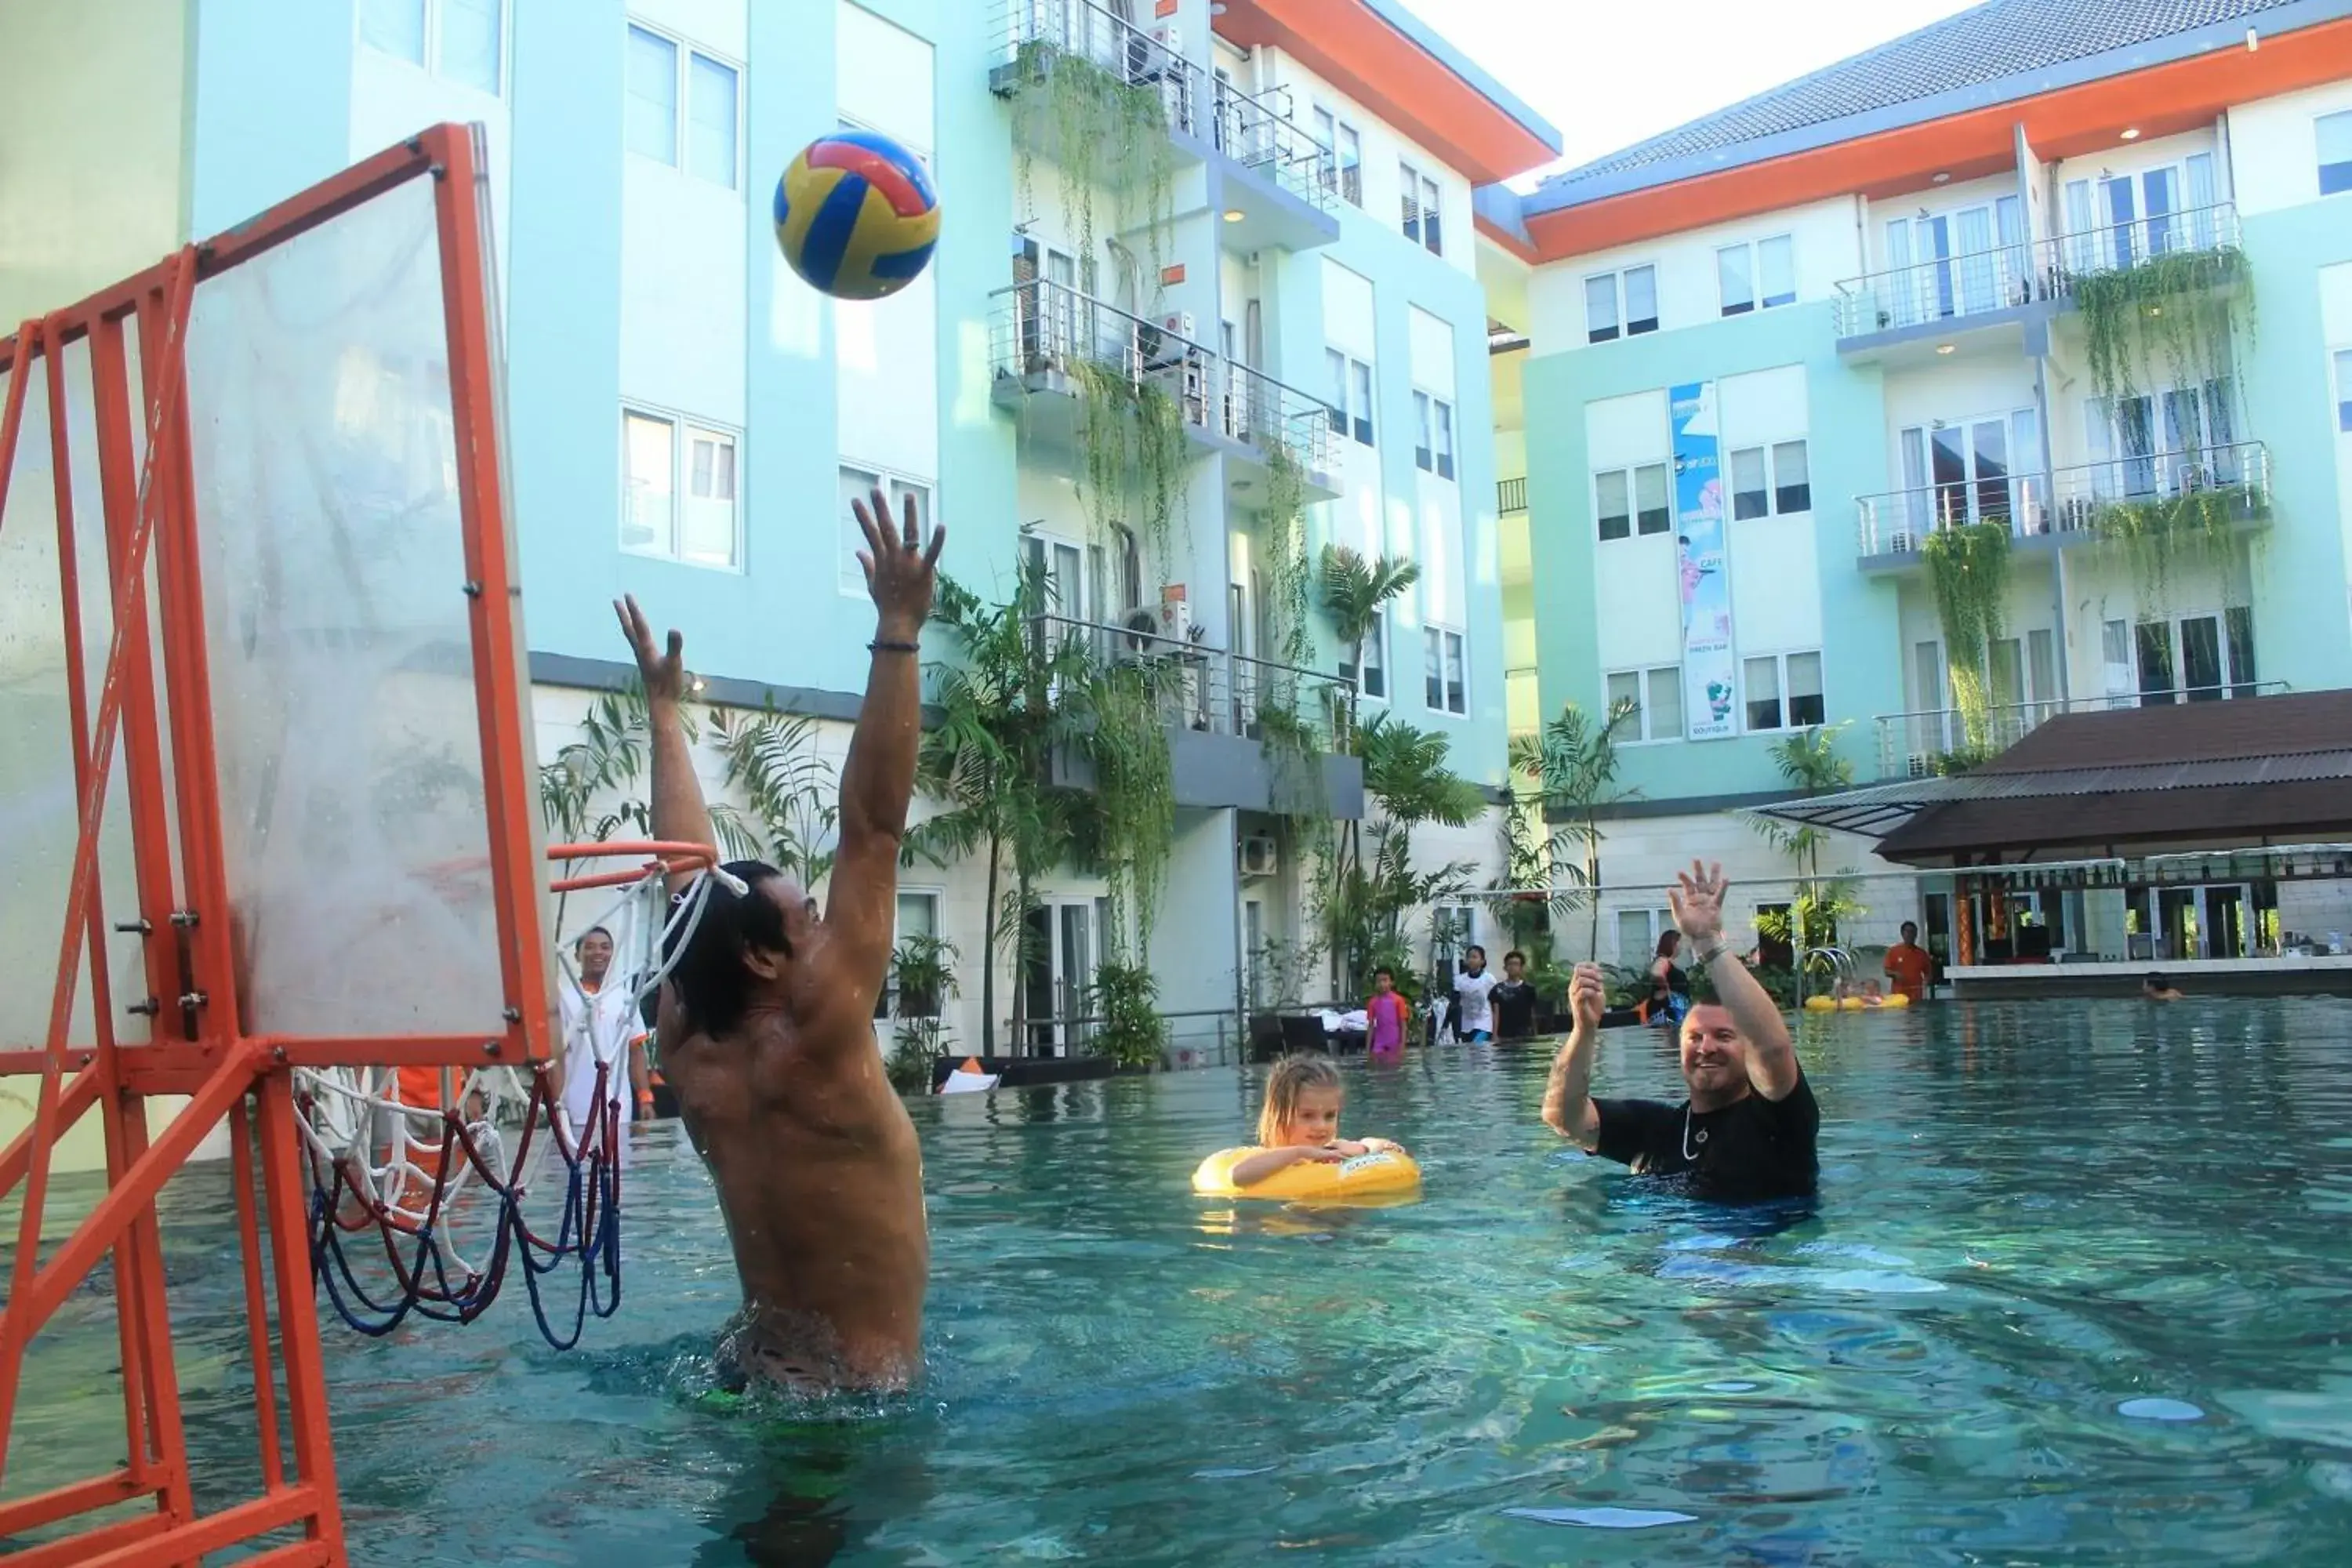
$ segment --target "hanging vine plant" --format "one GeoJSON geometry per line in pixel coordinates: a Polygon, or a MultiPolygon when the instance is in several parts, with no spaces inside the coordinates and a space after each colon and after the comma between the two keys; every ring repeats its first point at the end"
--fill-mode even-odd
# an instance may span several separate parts
{"type": "Polygon", "coordinates": [[[1015,58],[1019,87],[1012,99],[1018,153],[1017,174],[1024,206],[1033,205],[1034,159],[1039,147],[1050,148],[1057,164],[1061,202],[1070,235],[1088,260],[1097,256],[1097,193],[1114,194],[1114,222],[1130,221],[1146,228],[1155,290],[1173,214],[1174,153],[1163,90],[1155,83],[1131,83],[1090,59],[1043,40],[1023,43],[1015,58]]]}
{"type": "Polygon", "coordinates": [[[2204,566],[2221,574],[2225,602],[2241,604],[2245,593],[2234,572],[2237,523],[2261,516],[2266,505],[2256,487],[2244,483],[2186,490],[2169,497],[2154,495],[2102,503],[2092,516],[2092,526],[2102,544],[2129,563],[2145,605],[2158,608],[2169,604],[2172,585],[2181,571],[2204,566]]]}
{"type": "Polygon", "coordinates": [[[1955,704],[1971,747],[1990,744],[1988,665],[1991,647],[2003,636],[2006,595],[2009,583],[2011,533],[2005,523],[1966,524],[1931,533],[1922,547],[1947,647],[1955,704]]]}
{"type": "Polygon", "coordinates": [[[1163,582],[1173,573],[1176,521],[1189,490],[1187,421],[1183,405],[1158,385],[1132,381],[1126,368],[1084,358],[1070,364],[1069,374],[1079,403],[1076,433],[1081,455],[1076,487],[1088,522],[1092,542],[1108,550],[1118,527],[1133,527],[1163,582]]]}
{"type": "Polygon", "coordinates": [[[1315,648],[1311,623],[1313,578],[1308,558],[1304,468],[1277,433],[1261,445],[1268,468],[1267,500],[1260,521],[1260,546],[1264,573],[1268,660],[1283,668],[1267,669],[1259,704],[1259,738],[1269,769],[1273,810],[1284,817],[1328,816],[1321,763],[1323,733],[1339,731],[1346,716],[1328,702],[1329,690],[1318,682],[1315,693],[1303,690],[1300,671],[1311,668],[1315,648]],[[1317,728],[1316,715],[1301,710],[1319,701],[1323,729],[1317,728]]]}
{"type": "Polygon", "coordinates": [[[2137,393],[2140,374],[2162,364],[2177,385],[2190,386],[2229,373],[2234,331],[2242,315],[2252,333],[2252,295],[2242,257],[2232,248],[2166,251],[2124,268],[2076,277],[2071,287],[2084,324],[2088,366],[2095,395],[2110,401],[2137,393]]]}
{"type": "Polygon", "coordinates": [[[1165,679],[1156,662],[1113,662],[1097,670],[1090,685],[1086,750],[1095,770],[1099,836],[1095,857],[1105,877],[1111,910],[1109,942],[1114,960],[1128,957],[1127,931],[1136,932],[1138,957],[1147,952],[1164,894],[1166,870],[1175,834],[1171,749],[1160,710],[1165,679]]]}

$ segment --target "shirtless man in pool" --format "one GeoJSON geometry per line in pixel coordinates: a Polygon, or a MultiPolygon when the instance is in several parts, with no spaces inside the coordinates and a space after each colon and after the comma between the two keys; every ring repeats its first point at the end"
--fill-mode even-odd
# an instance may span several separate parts
{"type": "MultiPolygon", "coordinates": [[[[706,906],[660,996],[661,1060],[688,1133],[713,1175],[744,1295],[744,1309],[719,1352],[730,1373],[804,1391],[903,1388],[917,1373],[929,1251],[918,1141],[906,1109],[885,1078],[871,1024],[893,943],[898,864],[912,793],[920,721],[918,637],[931,607],[942,529],[923,546],[911,500],[900,527],[880,492],[856,509],[869,548],[860,555],[878,614],[867,688],[840,779],[838,845],[824,911],[793,879],[761,861],[730,861],[709,888],[706,906]]],[[[669,632],[665,654],[633,598],[615,606],[645,681],[652,738],[652,828],[656,838],[716,847],[679,716],[685,686],[680,633],[669,632]]],[[[698,872],[672,877],[673,893],[689,888],[698,872]]]]}

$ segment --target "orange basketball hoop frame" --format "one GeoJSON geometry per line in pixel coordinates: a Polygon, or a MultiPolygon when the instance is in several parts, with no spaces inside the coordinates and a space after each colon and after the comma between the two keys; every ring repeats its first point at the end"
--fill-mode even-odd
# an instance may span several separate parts
{"type": "MultiPolygon", "coordinates": [[[[0,1154],[0,1195],[22,1197],[0,1328],[0,1465],[5,1465],[28,1346],[102,1258],[111,1258],[128,1462],[110,1472],[0,1504],[0,1531],[21,1565],[186,1563],[254,1538],[297,1529],[301,1538],[247,1559],[255,1564],[340,1563],[345,1560],[305,1208],[310,1184],[289,1079],[292,1068],[537,1065],[550,1060],[554,1005],[538,885],[539,826],[500,445],[497,346],[487,300],[487,229],[478,131],[443,124],[357,164],[254,219],[0,340],[0,527],[17,529],[40,500],[37,485],[14,518],[5,510],[29,401],[47,411],[77,836],[67,887],[45,1038],[0,1041],[0,1073],[39,1075],[32,1125],[0,1154]],[[209,284],[364,210],[415,224],[417,268],[438,264],[440,321],[420,314],[418,340],[446,361],[446,408],[429,427],[451,430],[464,579],[424,587],[454,630],[449,646],[469,650],[487,878],[470,910],[485,932],[495,919],[495,965],[480,957],[487,1017],[464,1032],[257,1029],[225,837],[217,646],[208,654],[203,542],[252,519],[203,513],[192,429],[224,411],[191,404],[191,318],[209,284]],[[261,1494],[205,1515],[194,1500],[159,1237],[157,1196],[225,1118],[228,1123],[249,1331],[261,1494]],[[106,1192],[44,1255],[53,1153],[67,1130],[92,1112],[103,1122],[106,1192]],[[110,783],[121,791],[133,875],[110,885],[100,855],[110,783]],[[99,669],[84,658],[82,580],[106,582],[108,654],[99,669]],[[94,456],[73,443],[94,425],[98,518],[79,535],[71,464],[94,456]],[[184,1108],[151,1138],[149,1100],[188,1096],[184,1108]],[[134,932],[141,961],[110,973],[105,948],[134,932]],[[129,972],[144,999],[117,994],[129,972]]],[[[641,853],[665,868],[691,846],[593,846],[593,853],[641,853]]],[[[237,286],[267,290],[267,268],[237,286]]]]}

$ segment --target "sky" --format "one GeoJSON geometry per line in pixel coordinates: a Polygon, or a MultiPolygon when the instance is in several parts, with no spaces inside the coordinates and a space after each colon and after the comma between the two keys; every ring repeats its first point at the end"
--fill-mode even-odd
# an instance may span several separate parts
{"type": "Polygon", "coordinates": [[[1403,0],[1412,10],[1560,130],[1566,148],[1561,166],[1572,166],[1674,127],[1966,8],[1974,0],[1403,0]]]}

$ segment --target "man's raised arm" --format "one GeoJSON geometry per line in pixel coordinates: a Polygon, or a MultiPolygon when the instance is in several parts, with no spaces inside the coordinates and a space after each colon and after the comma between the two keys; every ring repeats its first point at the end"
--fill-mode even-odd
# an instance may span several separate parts
{"type": "MultiPolygon", "coordinates": [[[[650,626],[632,595],[614,605],[621,626],[635,653],[647,702],[652,774],[651,831],[657,840],[701,845],[717,853],[716,840],[692,763],[680,710],[686,681],[682,658],[683,636],[674,628],[667,635],[666,652],[656,652],[650,626]]],[[[691,882],[694,869],[674,871],[667,879],[668,891],[677,893],[691,882]]]]}
{"type": "Polygon", "coordinates": [[[1589,1084],[1601,1017],[1606,1005],[1604,978],[1597,964],[1578,964],[1570,988],[1572,1028],[1568,1040],[1557,1056],[1548,1079],[1542,1112],[1545,1122],[1562,1136],[1574,1139],[1590,1152],[1598,1146],[1600,1117],[1589,1096],[1589,1084]]]}
{"type": "Polygon", "coordinates": [[[892,519],[886,497],[877,489],[870,501],[853,504],[868,548],[858,554],[878,612],[867,686],[841,775],[838,846],[829,888],[825,924],[860,977],[869,972],[877,986],[889,956],[895,925],[897,870],[913,790],[920,723],[919,633],[930,611],[944,530],[935,528],[925,548],[912,496],[906,500],[902,520],[892,519]]]}
{"type": "Polygon", "coordinates": [[[1695,860],[1689,873],[1678,873],[1678,886],[1668,893],[1676,925],[1690,941],[1718,996],[1747,1044],[1750,1085],[1768,1100],[1780,1101],[1793,1090],[1801,1076],[1790,1032],[1778,1005],[1731,949],[1722,931],[1723,903],[1729,886],[1718,864],[1704,865],[1695,860]]]}

